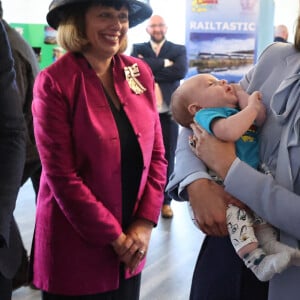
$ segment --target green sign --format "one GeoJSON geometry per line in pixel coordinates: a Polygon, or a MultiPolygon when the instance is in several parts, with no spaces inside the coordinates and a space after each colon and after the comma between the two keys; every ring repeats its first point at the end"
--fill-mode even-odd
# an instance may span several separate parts
{"type": "Polygon", "coordinates": [[[37,56],[41,70],[46,67],[53,63],[55,59],[55,54],[57,51],[58,46],[56,42],[56,31],[47,25],[45,24],[29,24],[13,23],[9,24],[16,29],[23,37],[33,48],[37,56]]]}

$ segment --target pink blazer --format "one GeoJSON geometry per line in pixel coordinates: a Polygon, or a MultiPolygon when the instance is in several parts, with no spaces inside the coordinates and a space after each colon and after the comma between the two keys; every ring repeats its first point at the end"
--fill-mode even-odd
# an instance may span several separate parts
{"type": "MultiPolygon", "coordinates": [[[[120,147],[117,128],[101,84],[94,71],[82,55],[68,53],[55,63],[40,73],[35,81],[33,111],[35,134],[43,168],[38,198],[34,244],[33,273],[34,284],[40,289],[58,294],[88,294],[99,293],[117,288],[120,264],[110,244],[122,233],[121,222],[122,215],[120,147]]],[[[158,219],[163,197],[163,192],[166,180],[166,164],[160,124],[155,102],[153,76],[148,66],[140,60],[123,55],[118,55],[113,58],[113,73],[116,92],[136,134],[143,156],[144,167],[134,213],[136,217],[146,219],[156,223],[158,219]],[[132,65],[138,63],[139,75],[138,79],[146,89],[144,93],[137,95],[130,88],[124,74],[124,67],[132,65]]],[[[142,262],[136,273],[141,272],[145,262],[142,262]]]]}

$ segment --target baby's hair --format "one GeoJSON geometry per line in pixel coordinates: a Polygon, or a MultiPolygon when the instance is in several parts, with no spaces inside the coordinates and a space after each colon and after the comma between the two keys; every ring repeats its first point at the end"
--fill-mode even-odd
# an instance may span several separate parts
{"type": "Polygon", "coordinates": [[[180,85],[174,92],[172,95],[171,99],[170,108],[172,116],[173,119],[179,124],[184,127],[190,128],[190,125],[193,121],[193,117],[191,114],[188,109],[189,101],[187,101],[185,93],[186,91],[180,85]]]}

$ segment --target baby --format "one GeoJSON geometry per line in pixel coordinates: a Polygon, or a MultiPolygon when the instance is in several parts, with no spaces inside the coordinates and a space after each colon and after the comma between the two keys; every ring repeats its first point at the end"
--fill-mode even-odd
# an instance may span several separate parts
{"type": "MultiPolygon", "coordinates": [[[[256,91],[249,95],[238,85],[230,85],[224,80],[220,80],[209,74],[199,74],[188,79],[172,94],[171,105],[171,110],[174,120],[184,127],[190,127],[191,122],[196,122],[203,128],[221,140],[235,142],[237,156],[254,168],[259,168],[259,156],[257,127],[263,124],[265,117],[265,108],[261,100],[261,93],[256,91]]],[[[268,281],[277,273],[281,272],[292,264],[300,267],[300,251],[290,247],[277,241],[277,231],[256,214],[229,204],[226,214],[229,235],[236,252],[243,260],[247,267],[251,269],[260,281],[268,281]]],[[[262,166],[265,172],[270,173],[266,166],[262,166]]]]}

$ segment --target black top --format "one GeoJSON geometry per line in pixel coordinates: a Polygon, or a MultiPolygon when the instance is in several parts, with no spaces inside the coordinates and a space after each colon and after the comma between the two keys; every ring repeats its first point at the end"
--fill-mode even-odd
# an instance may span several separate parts
{"type": "Polygon", "coordinates": [[[119,135],[121,150],[121,169],[122,197],[122,227],[125,228],[131,223],[134,206],[136,202],[138,190],[139,189],[143,165],[142,153],[138,143],[137,138],[129,121],[122,107],[118,110],[112,102],[108,94],[106,93],[107,98],[109,103],[117,126],[119,135]]]}

